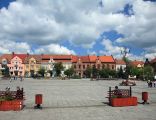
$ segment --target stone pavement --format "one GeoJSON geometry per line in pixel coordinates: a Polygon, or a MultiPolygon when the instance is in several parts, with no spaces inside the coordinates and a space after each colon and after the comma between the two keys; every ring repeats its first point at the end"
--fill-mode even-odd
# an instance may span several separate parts
{"type": "MultiPolygon", "coordinates": [[[[10,82],[7,80],[0,80],[0,90],[4,90],[6,87],[10,87],[12,91],[15,90],[17,85],[24,88],[26,98],[25,103],[25,108],[21,111],[12,111],[6,112],[0,111],[0,120],[44,120],[42,119],[49,120],[148,120],[156,120],[156,113],[155,115],[156,107],[156,88],[148,88],[146,82],[138,81],[136,86],[132,87],[132,91],[133,96],[137,96],[139,98],[139,102],[142,102],[141,97],[141,92],[145,91],[149,92],[150,96],[149,100],[150,104],[148,105],[143,105],[139,104],[138,106],[124,107],[112,107],[107,105],[108,100],[106,99],[107,93],[109,86],[113,87],[119,84],[121,80],[114,81],[116,80],[109,81],[105,80],[101,81],[90,81],[89,79],[73,80],[75,79],[67,80],[46,80],[30,79],[26,79],[22,82],[19,80],[10,82]],[[43,94],[43,110],[35,110],[33,109],[35,98],[35,94],[43,94]]],[[[118,88],[129,88],[122,86],[118,88]]]]}

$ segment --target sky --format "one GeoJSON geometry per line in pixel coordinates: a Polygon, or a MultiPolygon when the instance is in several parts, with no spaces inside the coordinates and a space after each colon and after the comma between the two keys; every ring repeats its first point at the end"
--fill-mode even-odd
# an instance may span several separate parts
{"type": "Polygon", "coordinates": [[[146,58],[152,59],[156,57],[156,13],[155,15],[156,7],[156,0],[69,0],[4,0],[0,0],[0,54],[10,53],[14,52],[16,53],[45,54],[64,54],[87,55],[112,55],[116,58],[121,58],[122,56],[121,52],[125,48],[131,51],[126,55],[131,59],[143,60],[146,58]]]}

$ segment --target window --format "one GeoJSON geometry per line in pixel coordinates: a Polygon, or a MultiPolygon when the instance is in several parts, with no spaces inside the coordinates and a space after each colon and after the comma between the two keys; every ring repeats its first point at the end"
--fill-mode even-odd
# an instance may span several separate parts
{"type": "Polygon", "coordinates": [[[85,65],[83,65],[83,69],[85,69],[85,65]]]}
{"type": "Polygon", "coordinates": [[[74,65],[75,70],[76,69],[76,65],[74,65]]]}
{"type": "Polygon", "coordinates": [[[107,64],[107,68],[109,68],[109,64],[107,64]]]}
{"type": "Polygon", "coordinates": [[[81,67],[81,65],[79,65],[79,70],[81,67]]]}
{"type": "Polygon", "coordinates": [[[86,66],[89,68],[89,65],[86,66]]]}
{"type": "Polygon", "coordinates": [[[114,65],[112,65],[112,69],[114,70],[114,65]]]}
{"type": "Polygon", "coordinates": [[[98,64],[97,67],[97,69],[100,69],[100,64],[98,64]]]}

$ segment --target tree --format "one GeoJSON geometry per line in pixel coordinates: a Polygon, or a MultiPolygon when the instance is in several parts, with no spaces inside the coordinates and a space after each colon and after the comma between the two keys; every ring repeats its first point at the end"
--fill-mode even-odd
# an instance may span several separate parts
{"type": "Polygon", "coordinates": [[[87,67],[86,71],[85,69],[85,74],[87,78],[90,78],[91,77],[92,69],[91,67],[87,67]]]}
{"type": "Polygon", "coordinates": [[[154,76],[154,71],[152,67],[151,66],[147,66],[145,67],[144,68],[144,74],[145,80],[153,80],[154,76]]]}
{"type": "Polygon", "coordinates": [[[109,70],[109,76],[113,77],[114,78],[117,76],[117,72],[114,70],[109,70]]]}
{"type": "Polygon", "coordinates": [[[75,73],[75,72],[73,67],[72,67],[68,69],[64,72],[69,78],[75,73]]]}
{"type": "Polygon", "coordinates": [[[38,72],[43,78],[45,73],[45,68],[41,67],[38,72]]]}
{"type": "Polygon", "coordinates": [[[57,63],[55,63],[54,68],[56,72],[56,75],[59,76],[61,72],[64,68],[61,62],[57,63]]]}
{"type": "Polygon", "coordinates": [[[99,74],[99,70],[96,68],[95,64],[92,68],[92,74],[95,79],[99,74]]]}
{"type": "Polygon", "coordinates": [[[10,76],[9,71],[9,67],[6,65],[2,66],[4,69],[2,71],[2,75],[6,76],[4,77],[9,77],[10,76]]]}
{"type": "Polygon", "coordinates": [[[142,68],[132,67],[131,68],[131,75],[138,77],[136,78],[141,78],[143,74],[143,69],[142,68]]]}
{"type": "Polygon", "coordinates": [[[120,67],[119,72],[118,70],[117,74],[119,78],[124,78],[124,73],[122,67],[120,67]]]}
{"type": "Polygon", "coordinates": [[[109,69],[103,69],[99,71],[99,74],[101,78],[109,78],[109,69]]]}

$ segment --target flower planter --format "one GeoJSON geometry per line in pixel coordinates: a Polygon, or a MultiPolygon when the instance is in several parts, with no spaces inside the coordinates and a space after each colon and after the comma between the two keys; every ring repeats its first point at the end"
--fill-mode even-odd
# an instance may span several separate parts
{"type": "Polygon", "coordinates": [[[23,100],[14,100],[10,101],[1,101],[0,104],[0,111],[8,111],[12,110],[17,111],[21,110],[23,107],[23,100]]]}
{"type": "Polygon", "coordinates": [[[111,98],[111,106],[115,107],[119,107],[130,106],[137,106],[138,102],[137,97],[129,97],[127,98],[111,98]]]}

